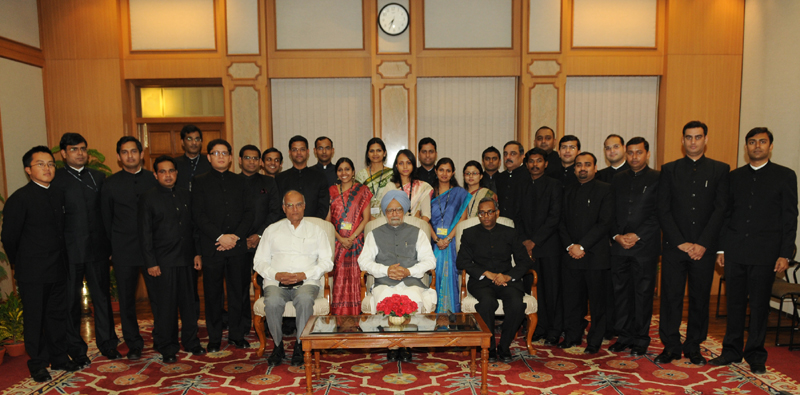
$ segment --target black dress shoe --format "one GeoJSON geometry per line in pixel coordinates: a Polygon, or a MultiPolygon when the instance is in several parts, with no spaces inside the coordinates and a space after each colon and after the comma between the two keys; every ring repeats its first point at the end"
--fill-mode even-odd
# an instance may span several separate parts
{"type": "Polygon", "coordinates": [[[60,364],[51,365],[51,370],[57,370],[70,372],[74,372],[79,370],[82,368],[78,364],[73,361],[67,361],[67,362],[60,364]]]}
{"type": "Polygon", "coordinates": [[[204,349],[201,345],[198,345],[189,350],[192,354],[196,356],[205,355],[206,353],[206,349],[204,349]]]}
{"type": "Polygon", "coordinates": [[[163,357],[162,358],[164,363],[168,363],[168,364],[177,362],[177,358],[175,354],[172,354],[168,355],[163,355],[163,357]]]}
{"type": "Polygon", "coordinates": [[[488,362],[494,363],[497,362],[498,358],[497,351],[495,348],[491,348],[490,350],[489,348],[488,362]]]}
{"type": "Polygon", "coordinates": [[[33,380],[40,383],[49,381],[52,379],[46,368],[41,368],[43,369],[39,369],[36,371],[31,373],[31,378],[32,376],[33,380]]]}
{"type": "Polygon", "coordinates": [[[766,368],[764,364],[750,364],[750,368],[752,373],[755,374],[766,374],[767,372],[766,368]]]}
{"type": "Polygon", "coordinates": [[[695,365],[702,366],[706,365],[707,361],[698,350],[693,352],[689,353],[689,355],[684,355],[689,358],[691,363],[695,365]]]}
{"type": "Polygon", "coordinates": [[[101,353],[104,356],[110,360],[115,360],[122,357],[122,356],[117,349],[111,349],[101,353]]]}
{"type": "Polygon", "coordinates": [[[534,334],[532,337],[531,341],[533,342],[537,342],[538,341],[546,338],[546,335],[544,334],[534,334]]]}
{"type": "Polygon", "coordinates": [[[558,348],[563,349],[569,348],[581,345],[581,341],[569,341],[565,340],[558,344],[558,348]]]}
{"type": "Polygon", "coordinates": [[[207,351],[210,353],[219,352],[221,348],[221,346],[220,342],[211,342],[207,344],[207,351]]]}
{"type": "Polygon", "coordinates": [[[498,347],[497,353],[498,355],[498,360],[504,363],[508,363],[512,362],[513,358],[511,352],[507,349],[509,348],[498,347]]]}
{"type": "Polygon", "coordinates": [[[399,360],[399,350],[389,350],[387,354],[387,361],[390,362],[395,362],[399,360]]]}
{"type": "Polygon", "coordinates": [[[127,354],[127,358],[130,360],[138,360],[141,358],[142,350],[141,348],[133,348],[132,350],[131,348],[127,354]]]}
{"type": "Polygon", "coordinates": [[[725,366],[729,365],[735,361],[730,360],[725,357],[721,355],[720,356],[712,359],[708,361],[708,363],[714,366],[725,366]]]}
{"type": "Polygon", "coordinates": [[[304,353],[302,349],[302,342],[296,342],[291,360],[291,366],[301,366],[305,363],[304,357],[304,353]]]}
{"type": "Polygon", "coordinates": [[[681,358],[680,354],[675,354],[665,351],[655,358],[654,362],[659,364],[663,364],[673,362],[671,361],[677,360],[681,358]]]}
{"type": "Polygon", "coordinates": [[[612,345],[608,347],[608,350],[612,352],[621,352],[632,347],[629,345],[618,341],[612,345]]]}
{"type": "Polygon", "coordinates": [[[398,359],[402,362],[404,362],[408,363],[412,362],[413,358],[409,348],[401,348],[399,351],[398,359]]]}
{"type": "Polygon", "coordinates": [[[617,335],[616,332],[606,332],[604,335],[604,339],[607,340],[611,340],[618,336],[617,335]]]}
{"type": "Polygon", "coordinates": [[[241,340],[235,340],[229,339],[229,344],[232,344],[237,348],[243,349],[250,348],[250,343],[243,339],[241,340]]]}
{"type": "Polygon", "coordinates": [[[282,342],[275,346],[271,355],[269,356],[267,361],[269,366],[274,367],[280,365],[285,355],[284,347],[283,346],[283,342],[282,342]]]}
{"type": "Polygon", "coordinates": [[[647,354],[647,351],[648,347],[644,346],[634,346],[631,350],[631,355],[636,356],[643,356],[647,354]]]}
{"type": "Polygon", "coordinates": [[[88,367],[92,364],[91,363],[90,359],[85,355],[73,359],[73,360],[76,364],[82,368],[84,367],[88,367]]]}
{"type": "Polygon", "coordinates": [[[544,345],[547,346],[557,346],[557,345],[559,341],[558,337],[547,337],[544,342],[544,345]]]}
{"type": "Polygon", "coordinates": [[[595,354],[599,352],[600,346],[594,345],[588,345],[584,350],[583,354],[595,354]]]}

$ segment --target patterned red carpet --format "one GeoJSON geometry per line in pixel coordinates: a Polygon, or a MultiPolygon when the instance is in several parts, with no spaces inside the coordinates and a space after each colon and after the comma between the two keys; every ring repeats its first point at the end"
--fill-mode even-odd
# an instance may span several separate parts
{"type": "MultiPolygon", "coordinates": [[[[655,364],[653,360],[661,348],[657,334],[657,318],[653,317],[654,342],[647,357],[633,357],[626,353],[611,353],[604,348],[594,356],[583,356],[581,347],[564,350],[537,345],[537,355],[531,356],[525,351],[523,338],[519,338],[511,348],[515,358],[510,364],[495,363],[489,365],[489,389],[491,394],[715,394],[800,394],[800,384],[779,372],[797,369],[798,364],[769,365],[767,374],[759,376],[751,375],[747,364],[724,367],[697,367],[683,360],[664,365],[655,364]]],[[[25,380],[5,390],[6,394],[248,394],[301,394],[305,392],[305,378],[303,368],[290,367],[286,363],[273,369],[267,366],[266,359],[256,357],[255,349],[241,350],[229,347],[219,352],[198,357],[182,352],[177,363],[168,365],[162,363],[160,355],[148,347],[140,361],[119,360],[110,361],[100,355],[95,347],[90,346],[90,355],[94,358],[91,367],[72,374],[54,374],[53,382],[41,384],[25,380]]],[[[322,379],[314,382],[315,394],[428,394],[433,395],[456,394],[478,394],[480,390],[480,374],[470,377],[467,357],[458,352],[415,350],[413,363],[386,362],[385,353],[364,353],[335,352],[323,354],[321,359],[322,379]]],[[[722,344],[710,338],[704,345],[703,353],[709,358],[719,354],[722,344]]],[[[143,322],[147,347],[151,346],[149,335],[151,323],[143,322]]],[[[255,335],[248,339],[257,347],[255,335]]],[[[121,344],[120,351],[124,354],[127,350],[121,344]]],[[[794,361],[800,363],[800,352],[794,361]]]]}

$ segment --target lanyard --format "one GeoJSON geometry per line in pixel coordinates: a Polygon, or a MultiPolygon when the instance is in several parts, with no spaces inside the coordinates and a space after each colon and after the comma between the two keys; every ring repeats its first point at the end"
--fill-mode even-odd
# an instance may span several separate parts
{"type": "MultiPolygon", "coordinates": [[[[451,194],[448,193],[444,206],[444,208],[442,208],[441,199],[439,201],[439,206],[441,214],[441,228],[444,228],[444,224],[445,212],[447,208],[451,194]]],[[[450,188],[447,192],[451,191],[454,188],[450,188]]],[[[442,196],[440,194],[438,197],[442,196]]]]}
{"type": "MultiPolygon", "coordinates": [[[[344,221],[347,217],[348,213],[349,213],[350,205],[346,204],[343,191],[341,184],[337,187],[339,188],[340,196],[344,210],[340,222],[344,221]]],[[[349,195],[353,195],[355,184],[354,182],[353,184],[348,191],[349,195]]],[[[349,201],[351,197],[348,197],[349,201]]]]}
{"type": "MultiPolygon", "coordinates": [[[[373,200],[377,200],[377,192],[379,188],[380,190],[380,184],[383,182],[385,174],[382,174],[379,180],[378,179],[378,184],[376,188],[374,179],[371,183],[370,182],[371,186],[372,187],[368,186],[371,191],[373,195],[373,200]]],[[[372,175],[371,166],[369,166],[368,169],[370,175],[369,179],[372,179],[373,173],[372,175]]]]}
{"type": "Polygon", "coordinates": [[[411,209],[412,211],[411,205],[412,207],[411,201],[413,190],[413,182],[412,180],[409,184],[409,188],[410,188],[408,193],[409,203],[409,207],[408,214],[411,215],[411,209]]]}
{"type": "Polygon", "coordinates": [[[97,191],[96,181],[94,179],[91,173],[87,169],[87,173],[90,177],[94,186],[91,186],[83,181],[80,177],[74,174],[73,172],[69,171],[67,172],[71,175],[82,184],[94,191],[97,191]]]}

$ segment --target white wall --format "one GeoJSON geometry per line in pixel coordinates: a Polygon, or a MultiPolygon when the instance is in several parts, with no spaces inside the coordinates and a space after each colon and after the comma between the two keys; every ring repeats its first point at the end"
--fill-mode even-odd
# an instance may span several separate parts
{"type": "Polygon", "coordinates": [[[657,0],[574,0],[573,29],[573,46],[578,47],[655,47],[657,0]]]}
{"type": "Polygon", "coordinates": [[[277,49],[282,50],[307,49],[363,49],[363,6],[361,0],[338,0],[334,1],[326,0],[276,0],[276,31],[277,49]]]}
{"type": "Polygon", "coordinates": [[[0,36],[27,45],[38,48],[40,47],[37,0],[0,0],[0,36]]]}
{"type": "Polygon", "coordinates": [[[131,41],[131,50],[157,50],[216,49],[215,34],[216,34],[214,0],[129,0],[131,41]]]}
{"type": "MultiPolygon", "coordinates": [[[[512,44],[512,0],[426,0],[424,4],[424,16],[425,48],[510,48],[512,44]]],[[[411,23],[419,23],[412,20],[411,23]]]]}

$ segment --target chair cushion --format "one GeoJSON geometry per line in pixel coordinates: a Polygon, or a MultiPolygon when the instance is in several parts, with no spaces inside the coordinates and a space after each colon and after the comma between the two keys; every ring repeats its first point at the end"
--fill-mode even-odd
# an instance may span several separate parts
{"type": "MultiPolygon", "coordinates": [[[[322,297],[318,297],[314,302],[313,315],[328,315],[330,312],[330,307],[326,298],[322,297]]],[[[253,313],[258,316],[265,317],[265,309],[264,298],[262,297],[255,301],[253,308],[253,313]]],[[[296,317],[296,311],[293,304],[291,302],[287,302],[284,312],[283,317],[296,317]]]]}
{"type": "Polygon", "coordinates": [[[781,279],[776,278],[773,284],[772,289],[772,296],[777,298],[781,298],[793,295],[800,295],[800,284],[796,284],[790,283],[781,279]]]}
{"type": "MultiPolygon", "coordinates": [[[[469,293],[461,302],[461,310],[465,313],[475,313],[476,311],[475,307],[478,302],[476,298],[469,293]]],[[[525,293],[523,300],[526,306],[524,314],[528,315],[533,314],[538,312],[538,301],[532,296],[525,293]]],[[[504,315],[502,300],[498,300],[499,304],[498,308],[495,312],[496,315],[504,315]]]]}

